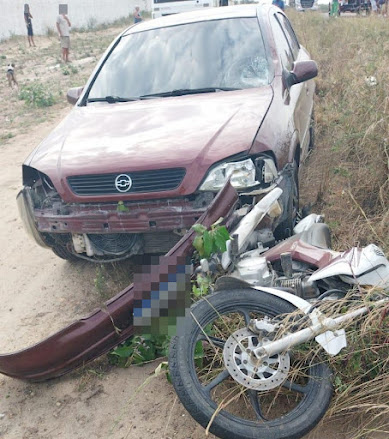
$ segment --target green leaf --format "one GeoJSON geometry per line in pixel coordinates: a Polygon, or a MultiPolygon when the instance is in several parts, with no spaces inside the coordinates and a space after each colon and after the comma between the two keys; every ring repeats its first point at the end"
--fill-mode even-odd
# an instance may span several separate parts
{"type": "Polygon", "coordinates": [[[133,347],[131,346],[127,346],[123,345],[118,347],[112,351],[111,350],[111,354],[117,356],[121,358],[126,358],[132,355],[133,351],[133,347]]]}
{"type": "Polygon", "coordinates": [[[207,230],[205,226],[201,224],[194,224],[192,227],[192,228],[196,233],[201,234],[202,234],[207,230]]]}
{"type": "Polygon", "coordinates": [[[229,238],[228,232],[226,236],[224,229],[223,231],[222,228],[220,228],[214,231],[214,238],[216,250],[218,252],[222,252],[226,251],[226,243],[229,238]],[[227,235],[228,236],[228,237],[226,240],[227,235]]]}
{"type": "Polygon", "coordinates": [[[230,235],[226,227],[224,226],[220,226],[217,230],[217,234],[223,237],[226,241],[230,239],[230,235]]]}
{"type": "Polygon", "coordinates": [[[212,252],[213,246],[213,240],[211,234],[206,230],[203,235],[204,251],[204,257],[208,259],[210,256],[212,252]]]}
{"type": "Polygon", "coordinates": [[[120,212],[128,212],[129,210],[129,208],[128,208],[124,205],[123,201],[119,201],[117,207],[117,211],[120,212]]]}
{"type": "Polygon", "coordinates": [[[198,252],[200,256],[200,257],[204,257],[204,246],[203,237],[201,236],[196,236],[193,242],[193,245],[198,252]]]}
{"type": "Polygon", "coordinates": [[[196,366],[200,368],[203,368],[203,364],[204,352],[203,345],[201,341],[198,341],[195,346],[194,357],[194,361],[196,366]]]}

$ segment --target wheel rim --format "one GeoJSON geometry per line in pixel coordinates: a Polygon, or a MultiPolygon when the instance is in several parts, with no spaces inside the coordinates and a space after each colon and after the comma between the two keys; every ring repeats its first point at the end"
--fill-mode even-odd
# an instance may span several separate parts
{"type": "Polygon", "coordinates": [[[266,392],[259,392],[253,389],[246,388],[232,378],[223,361],[223,351],[227,338],[221,334],[218,319],[227,319],[245,327],[253,314],[274,316],[276,313],[263,312],[263,309],[255,309],[251,306],[240,306],[239,309],[227,310],[219,313],[219,316],[212,317],[198,326],[198,331],[192,336],[191,349],[192,376],[195,384],[202,393],[206,402],[212,409],[220,412],[223,416],[237,423],[253,426],[272,426],[287,422],[301,415],[301,407],[309,396],[315,383],[315,366],[299,366],[300,374],[296,367],[300,360],[292,359],[290,366],[293,377],[285,380],[281,379],[281,384],[266,392]],[[236,314],[240,314],[240,324],[237,318],[236,314]]]}

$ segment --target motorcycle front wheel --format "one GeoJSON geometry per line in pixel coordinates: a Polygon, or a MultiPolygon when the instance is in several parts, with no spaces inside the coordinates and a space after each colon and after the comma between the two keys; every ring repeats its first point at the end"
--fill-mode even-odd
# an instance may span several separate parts
{"type": "Polygon", "coordinates": [[[301,354],[298,349],[291,352],[270,357],[253,381],[255,387],[242,385],[246,381],[245,376],[253,376],[246,357],[242,353],[245,345],[253,347],[274,337],[271,333],[252,334],[246,329],[251,319],[262,319],[265,326],[276,316],[292,313],[296,310],[292,304],[280,298],[264,292],[250,289],[238,289],[218,292],[199,301],[192,307],[185,336],[179,335],[172,338],[169,354],[169,367],[171,378],[179,399],[194,419],[213,434],[224,439],[297,439],[308,433],[318,423],[325,413],[330,403],[333,391],[330,368],[316,355],[301,354]],[[226,341],[231,342],[236,337],[235,333],[240,339],[231,357],[241,377],[241,384],[230,375],[235,373],[229,364],[229,371],[225,364],[225,351],[226,341]]]}

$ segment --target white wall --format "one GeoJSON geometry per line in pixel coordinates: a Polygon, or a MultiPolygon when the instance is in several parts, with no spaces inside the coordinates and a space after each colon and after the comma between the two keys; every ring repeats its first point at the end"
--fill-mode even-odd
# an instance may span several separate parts
{"type": "MultiPolygon", "coordinates": [[[[73,27],[86,27],[91,20],[98,24],[104,23],[108,23],[120,18],[127,17],[133,12],[135,5],[139,5],[141,10],[151,10],[151,0],[0,0],[1,19],[0,20],[0,40],[10,37],[12,35],[27,35],[23,14],[25,3],[29,4],[32,17],[34,35],[46,34],[48,28],[55,29],[55,23],[58,12],[59,3],[68,4],[68,15],[73,27]]],[[[133,20],[129,17],[129,26],[133,20]]]]}

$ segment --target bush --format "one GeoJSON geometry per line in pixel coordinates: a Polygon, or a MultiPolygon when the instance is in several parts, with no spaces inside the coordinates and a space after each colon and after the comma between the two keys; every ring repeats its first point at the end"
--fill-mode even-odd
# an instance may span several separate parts
{"type": "Polygon", "coordinates": [[[56,100],[51,91],[46,88],[42,83],[36,81],[28,85],[23,86],[19,94],[19,99],[24,100],[26,104],[35,107],[46,107],[54,105],[56,100]]]}

